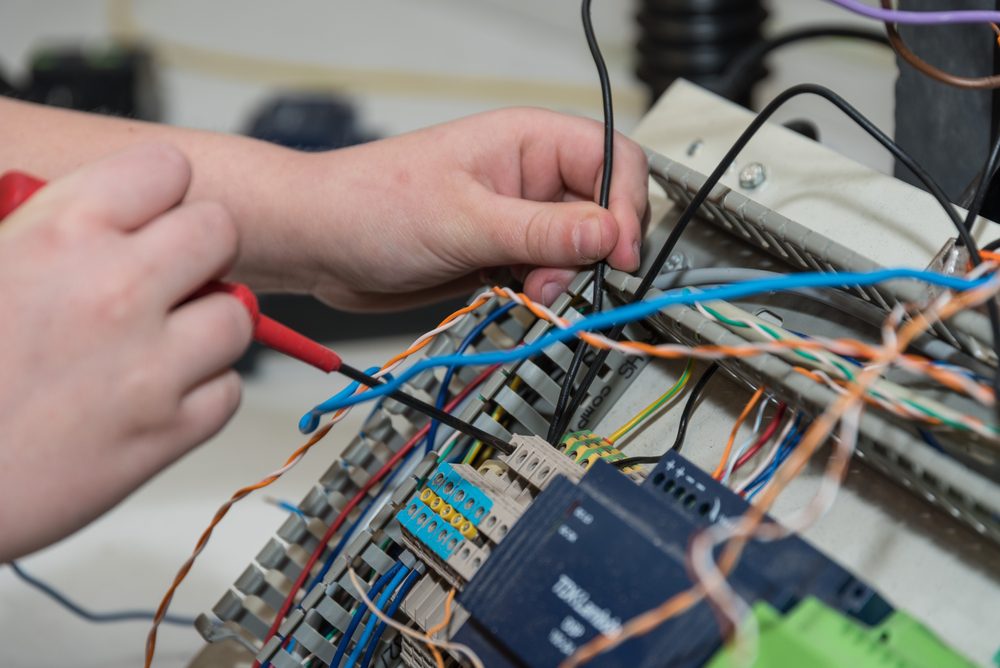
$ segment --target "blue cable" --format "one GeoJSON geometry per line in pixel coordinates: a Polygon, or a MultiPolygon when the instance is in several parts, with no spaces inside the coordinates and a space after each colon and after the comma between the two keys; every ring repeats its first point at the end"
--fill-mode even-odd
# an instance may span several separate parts
{"type": "MultiPolygon", "coordinates": [[[[516,305],[513,301],[495,310],[483,318],[483,320],[474,327],[456,349],[454,354],[461,355],[479,338],[488,326],[506,314],[516,305]]],[[[447,370],[437,397],[436,404],[437,409],[443,409],[449,395],[449,387],[456,370],[456,366],[451,366],[447,370]]],[[[437,420],[432,420],[426,439],[425,453],[430,452],[433,448],[437,438],[437,434],[440,424],[437,420]]]]}
{"type": "MultiPolygon", "coordinates": [[[[422,574],[414,568],[404,581],[386,613],[387,617],[391,618],[395,615],[402,603],[422,574]]],[[[387,626],[386,622],[380,621],[375,630],[375,634],[372,639],[359,666],[363,668],[369,668],[374,657],[375,652],[387,626]]]]}
{"type": "Polygon", "coordinates": [[[746,281],[696,292],[687,290],[670,292],[646,301],[637,302],[591,315],[572,324],[567,329],[555,329],[531,343],[513,349],[468,355],[449,355],[421,360],[391,381],[357,394],[342,393],[314,409],[303,420],[314,414],[337,410],[375,399],[401,389],[407,381],[425,370],[442,366],[484,366],[514,362],[536,355],[554,343],[571,339],[580,332],[597,331],[642,319],[670,306],[686,305],[715,300],[735,300],[764,293],[810,287],[815,288],[870,286],[891,280],[912,279],[953,290],[963,291],[983,286],[989,279],[968,280],[927,271],[904,268],[896,268],[857,273],[797,273],[779,277],[746,281]]]}
{"type": "MultiPolygon", "coordinates": [[[[364,603],[359,601],[358,606],[347,629],[342,635],[338,643],[337,650],[331,663],[329,664],[330,668],[338,668],[346,652],[346,648],[350,640],[357,628],[366,610],[364,603]]],[[[395,562],[391,568],[378,578],[367,594],[370,599],[378,595],[382,590],[396,575],[403,567],[401,563],[395,562]]]]}
{"type": "MultiPolygon", "coordinates": [[[[9,565],[16,576],[30,586],[41,592],[73,614],[87,621],[94,623],[111,623],[137,621],[152,621],[155,617],[155,611],[129,610],[100,613],[86,609],[71,600],[54,587],[42,581],[23,570],[17,562],[11,561],[9,565]]],[[[168,614],[163,618],[163,623],[181,626],[194,627],[194,618],[168,614]]]]}
{"type": "MultiPolygon", "coordinates": [[[[377,624],[381,620],[373,613],[369,613],[369,617],[362,635],[349,656],[347,666],[352,667],[359,666],[358,661],[364,648],[367,646],[377,624]]],[[[398,571],[390,583],[384,590],[380,598],[375,604],[379,611],[384,611],[394,593],[400,586],[404,579],[411,570],[405,567],[398,571]]]]}

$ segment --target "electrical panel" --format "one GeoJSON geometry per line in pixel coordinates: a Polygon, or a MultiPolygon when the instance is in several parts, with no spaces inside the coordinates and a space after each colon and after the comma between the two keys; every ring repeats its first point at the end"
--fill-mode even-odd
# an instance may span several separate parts
{"type": "MultiPolygon", "coordinates": [[[[455,415],[509,443],[510,453],[487,452],[483,444],[462,443],[467,456],[455,458],[446,439],[416,446],[399,475],[368,495],[324,546],[319,539],[356,493],[427,423],[424,417],[388,398],[378,405],[340,459],[328,469],[210,613],[199,618],[199,629],[209,641],[236,639],[263,664],[277,667],[342,665],[352,656],[374,666],[432,666],[470,664],[468,650],[487,666],[549,666],[561,664],[601,634],[613,636],[630,620],[693,586],[687,551],[694,537],[712,526],[731,526],[751,508],[749,501],[681,454],[666,452],[652,469],[628,462],[632,455],[596,429],[628,392],[659,395],[646,372],[655,362],[615,349],[602,363],[593,351],[583,356],[583,371],[600,362],[598,373],[558,445],[544,440],[578,341],[549,345],[537,356],[503,364],[471,394],[455,415]],[[376,584],[402,572],[414,580],[390,609],[411,635],[370,623],[361,594],[389,603],[376,584]],[[304,555],[318,551],[320,557],[295,605],[271,635],[268,630],[305,562],[304,555]]],[[[807,541],[793,534],[776,541],[750,541],[726,582],[747,606],[740,629],[732,627],[707,601],[604,652],[595,665],[643,666],[836,665],[931,667],[973,665],[921,623],[807,541]],[[744,623],[754,627],[756,661],[748,665],[735,644],[744,623]]],[[[667,307],[625,327],[622,340],[652,346],[667,342],[731,348],[762,343],[770,326],[796,334],[879,344],[884,319],[896,305],[927,304],[936,294],[915,282],[895,281],[872,287],[848,287],[829,297],[805,290],[786,294],[768,293],[716,303],[667,307]]],[[[880,264],[729,187],[719,185],[698,213],[699,227],[686,238],[646,298],[655,298],[681,284],[693,289],[797,270],[875,272],[880,264]]],[[[931,436],[897,413],[875,407],[859,418],[860,459],[985,541],[1000,543],[999,464],[991,438],[931,427],[931,436]]],[[[838,386],[815,380],[826,364],[853,364],[848,355],[803,361],[791,351],[776,350],[719,362],[727,378],[744,387],[767,387],[769,396],[805,424],[838,398],[838,386]]],[[[989,323],[981,312],[969,309],[913,342],[915,351],[971,370],[991,368],[989,323]]],[[[707,177],[679,161],[649,151],[651,176],[672,205],[646,245],[654,248],[707,177]]],[[[506,350],[538,341],[554,328],[523,306],[498,316],[473,347],[478,352],[506,350]]],[[[930,386],[910,374],[895,371],[879,381],[889,393],[919,393],[943,415],[960,414],[988,423],[991,410],[960,392],[930,386]]],[[[566,325],[587,317],[593,306],[592,276],[584,272],[550,309],[566,325]]],[[[429,358],[451,353],[502,301],[497,297],[436,337],[425,352],[429,358]]],[[[640,280],[633,275],[609,271],[603,300],[612,307],[632,301],[640,280]]],[[[434,368],[407,380],[405,391],[432,401],[441,391],[445,372],[434,368]]],[[[473,382],[477,370],[457,368],[451,391],[473,382]]]]}

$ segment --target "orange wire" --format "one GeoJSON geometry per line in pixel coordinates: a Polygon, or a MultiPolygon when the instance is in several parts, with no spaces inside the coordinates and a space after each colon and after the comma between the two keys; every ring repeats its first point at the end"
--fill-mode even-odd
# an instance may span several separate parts
{"type": "Polygon", "coordinates": [[[1000,253],[992,251],[986,250],[980,250],[980,256],[985,260],[990,260],[995,262],[1000,263],[1000,253]]]}
{"type": "MultiPolygon", "coordinates": [[[[749,528],[733,537],[726,546],[718,564],[719,571],[725,576],[735,567],[747,542],[758,530],[767,512],[784,489],[801,471],[815,453],[852,402],[863,396],[868,386],[853,382],[845,395],[840,395],[827,411],[814,421],[784,466],[778,469],[773,483],[766,488],[759,502],[750,506],[745,515],[749,528]]],[[[586,663],[630,638],[646,634],[672,618],[687,611],[704,598],[705,588],[699,583],[687,590],[677,593],[661,604],[627,621],[617,633],[600,635],[591,640],[560,664],[561,668],[572,668],[586,663]]],[[[891,356],[885,352],[876,359],[886,364],[906,349],[915,338],[930,328],[933,323],[922,312],[903,327],[897,337],[895,354],[891,356]]],[[[980,290],[972,290],[959,295],[941,309],[934,320],[945,321],[955,313],[969,307],[978,297],[980,290]]],[[[848,460],[837,461],[837,473],[842,476],[846,470],[848,460]]]]}
{"type": "MultiPolygon", "coordinates": [[[[207,528],[202,532],[191,555],[181,566],[160,602],[147,638],[144,668],[150,668],[155,652],[158,628],[166,613],[176,591],[186,578],[198,556],[210,539],[215,528],[228,513],[234,504],[253,492],[268,486],[278,479],[280,475],[271,474],[257,482],[239,489],[217,510],[207,528]]],[[[325,425],[312,435],[309,440],[290,455],[282,468],[287,466],[299,457],[303,456],[331,430],[335,423],[335,419],[345,411],[341,410],[336,413],[333,421],[325,425]]],[[[443,319],[435,329],[445,326],[457,318],[475,310],[487,302],[489,298],[481,297],[474,302],[456,311],[443,319]]],[[[390,359],[382,368],[386,368],[410,356],[426,347],[436,337],[429,337],[390,359]]]]}
{"type": "MultiPolygon", "coordinates": [[[[147,637],[145,668],[150,668],[155,651],[158,627],[166,613],[177,589],[187,576],[198,556],[210,539],[215,528],[227,514],[234,504],[251,493],[269,485],[281,476],[272,474],[257,482],[239,489],[219,508],[208,526],[200,536],[192,553],[178,571],[157,608],[152,627],[147,637]]],[[[335,424],[331,422],[321,428],[304,444],[289,457],[284,466],[286,466],[296,458],[304,454],[324,437],[335,424]]]]}
{"type": "MultiPolygon", "coordinates": [[[[825,381],[822,377],[808,369],[801,367],[792,367],[792,371],[800,374],[822,385],[826,385],[825,381]]],[[[919,419],[929,425],[938,425],[942,424],[941,420],[928,415],[922,415],[919,419]]],[[[873,397],[866,395],[864,398],[865,402],[869,405],[881,408],[884,406],[873,397]]],[[[834,380],[839,386],[844,387],[850,384],[843,381],[834,380]]],[[[911,415],[906,414],[905,417],[913,419],[911,415]]]]}
{"type": "Polygon", "coordinates": [[[437,664],[437,668],[445,668],[445,664],[442,655],[436,646],[430,642],[434,634],[446,628],[450,622],[452,611],[452,604],[456,594],[456,590],[453,587],[446,598],[444,605],[444,612],[442,620],[437,624],[426,631],[425,636],[428,641],[427,646],[433,655],[437,664]]]}
{"type": "MultiPolygon", "coordinates": [[[[636,353],[664,359],[688,358],[692,352],[714,354],[729,357],[747,357],[767,353],[754,345],[738,346],[727,346],[707,345],[694,347],[684,351],[662,350],[651,344],[634,341],[624,341],[619,344],[636,353]]],[[[962,393],[966,393],[966,389],[954,372],[936,366],[927,358],[912,354],[903,354],[903,358],[918,364],[926,375],[947,388],[962,393]]],[[[853,349],[851,356],[861,358],[875,358],[882,349],[854,339],[836,339],[832,343],[853,349]]],[[[814,340],[782,340],[769,342],[772,347],[806,351],[813,350],[821,351],[829,348],[828,344],[814,340]]],[[[523,300],[525,308],[538,318],[554,323],[552,316],[541,309],[522,293],[517,296],[523,300]]],[[[577,336],[596,349],[609,349],[609,344],[589,332],[578,332],[577,336]]],[[[501,288],[493,288],[494,293],[503,297],[509,297],[501,288]]],[[[993,394],[992,388],[984,388],[989,394],[993,394]]],[[[996,253],[997,261],[1000,262],[1000,253],[996,253]]]]}
{"type": "Polygon", "coordinates": [[[730,455],[737,436],[740,429],[763,395],[765,390],[765,387],[759,387],[745,406],[735,422],[731,431],[719,463],[712,475],[714,479],[719,480],[724,472],[730,455]]]}

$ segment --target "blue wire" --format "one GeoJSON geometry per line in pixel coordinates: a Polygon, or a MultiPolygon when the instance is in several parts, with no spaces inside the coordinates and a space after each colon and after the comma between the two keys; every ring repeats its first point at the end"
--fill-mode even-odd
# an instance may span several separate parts
{"type": "MultiPolygon", "coordinates": [[[[87,621],[94,623],[112,623],[136,621],[152,621],[155,617],[155,611],[129,610],[101,613],[90,611],[75,603],[55,588],[23,570],[17,562],[11,561],[9,565],[17,577],[29,585],[47,596],[73,614],[87,621]]],[[[195,622],[194,618],[168,614],[163,618],[163,623],[181,626],[193,627],[195,622]]]]}
{"type": "MultiPolygon", "coordinates": [[[[338,409],[338,403],[346,397],[353,395],[361,386],[359,382],[355,381],[350,384],[338,393],[326,401],[320,404],[303,416],[300,420],[298,425],[300,432],[305,434],[310,433],[316,430],[323,415],[330,413],[338,409]]],[[[369,376],[379,371],[381,367],[370,367],[364,372],[369,376]]]]}
{"type": "Polygon", "coordinates": [[[800,440],[801,434],[798,430],[798,424],[795,429],[789,435],[781,445],[775,458],[768,467],[746,488],[748,501],[753,499],[756,494],[760,492],[773,477],[784,462],[793,450],[800,440]]]}
{"type": "Polygon", "coordinates": [[[932,433],[927,430],[918,428],[918,432],[924,441],[927,444],[934,449],[943,454],[948,454],[940,442],[936,439],[932,433]]]}
{"type": "MultiPolygon", "coordinates": [[[[347,629],[339,640],[337,650],[331,663],[329,664],[330,668],[338,668],[343,658],[350,639],[353,635],[366,611],[365,605],[359,601],[358,606],[347,629]]],[[[378,578],[367,594],[370,599],[378,595],[390,580],[392,580],[403,567],[401,563],[396,562],[388,571],[378,578]]]]}
{"type": "Polygon", "coordinates": [[[927,271],[904,268],[897,268],[858,273],[797,273],[780,277],[746,281],[696,292],[686,290],[669,292],[646,301],[641,301],[592,315],[575,322],[565,329],[555,329],[531,343],[513,349],[468,355],[449,355],[421,360],[391,381],[360,393],[340,398],[346,391],[319,406],[311,414],[337,410],[375,399],[401,389],[409,379],[428,369],[444,366],[484,366],[514,362],[536,355],[554,343],[571,339],[579,332],[596,331],[642,319],[667,307],[677,305],[689,305],[706,301],[739,299],[763,293],[809,287],[816,288],[868,286],[892,280],[914,279],[952,290],[968,290],[983,286],[990,279],[967,280],[927,271]]]}
{"type": "MultiPolygon", "coordinates": [[[[361,656],[362,650],[366,647],[377,624],[380,620],[374,613],[370,613],[362,635],[349,656],[347,666],[352,667],[358,666],[358,661],[361,656]]],[[[393,594],[400,586],[404,579],[409,573],[410,569],[404,568],[397,572],[394,578],[384,590],[380,598],[375,604],[379,611],[385,611],[386,608],[393,594]]]]}
{"type": "MultiPolygon", "coordinates": [[[[327,557],[321,569],[307,587],[306,591],[310,590],[326,576],[332,565],[369,511],[376,502],[384,490],[388,488],[399,472],[405,468],[406,462],[405,459],[402,465],[395,467],[383,484],[381,491],[371,499],[356,519],[343,535],[341,539],[327,557]]],[[[407,458],[412,458],[416,453],[415,448],[407,458]]]]}
{"type": "MultiPolygon", "coordinates": [[[[473,344],[489,325],[505,315],[516,305],[513,301],[502,306],[489,314],[479,323],[474,327],[456,349],[454,354],[461,355],[473,344]]],[[[437,409],[443,409],[447,401],[451,381],[456,371],[456,366],[451,366],[447,370],[437,397],[436,404],[437,409]]],[[[437,434],[440,424],[437,420],[432,420],[426,439],[425,453],[430,452],[433,448],[437,438],[437,434]]]]}
{"type": "MultiPolygon", "coordinates": [[[[389,608],[386,612],[386,616],[391,619],[396,613],[408,594],[420,577],[420,572],[415,569],[410,572],[393,600],[389,608]]],[[[375,630],[375,634],[372,639],[359,666],[363,668],[369,668],[373,659],[375,652],[387,626],[386,622],[380,621],[375,630]]]]}
{"type": "MultiPolygon", "coordinates": [[[[360,513],[358,517],[346,530],[334,548],[327,557],[320,570],[307,585],[305,591],[311,591],[318,583],[322,581],[347,543],[353,536],[357,528],[368,513],[381,494],[392,482],[400,470],[405,469],[405,459],[403,465],[394,468],[383,484],[381,491],[372,498],[360,513]]],[[[379,401],[365,419],[365,425],[382,405],[379,401]]],[[[287,652],[291,653],[296,643],[295,638],[288,640],[287,652]]],[[[364,427],[358,434],[365,436],[364,427]]],[[[266,663],[261,668],[267,668],[270,664],[266,663]]],[[[412,458],[414,451],[406,459],[412,458]]],[[[297,607],[301,609],[301,603],[297,607]]]]}
{"type": "Polygon", "coordinates": [[[798,444],[804,434],[801,427],[803,419],[801,414],[797,417],[792,429],[781,444],[775,458],[764,471],[763,471],[746,487],[747,499],[749,502],[759,491],[763,489],[798,444]]]}

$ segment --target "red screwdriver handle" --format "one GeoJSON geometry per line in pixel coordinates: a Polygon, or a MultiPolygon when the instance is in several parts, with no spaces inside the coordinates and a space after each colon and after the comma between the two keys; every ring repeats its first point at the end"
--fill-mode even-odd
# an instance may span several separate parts
{"type": "MultiPolygon", "coordinates": [[[[224,292],[237,298],[245,307],[253,322],[255,340],[263,345],[330,373],[338,370],[342,363],[338,355],[328,348],[261,314],[257,297],[245,284],[212,281],[196,293],[193,298],[212,292],[224,292]]],[[[46,184],[44,180],[19,171],[9,171],[0,176],[0,222],[46,184]]]]}
{"type": "Polygon", "coordinates": [[[28,174],[17,171],[9,171],[0,176],[0,222],[4,219],[37,191],[45,185],[44,181],[28,174]]]}
{"type": "Polygon", "coordinates": [[[335,352],[276,321],[260,313],[258,300],[255,294],[244,284],[213,281],[198,292],[224,292],[237,298],[243,303],[254,324],[254,338],[258,343],[318,368],[328,373],[337,371],[343,362],[335,352]]]}

